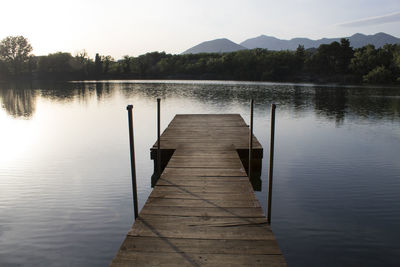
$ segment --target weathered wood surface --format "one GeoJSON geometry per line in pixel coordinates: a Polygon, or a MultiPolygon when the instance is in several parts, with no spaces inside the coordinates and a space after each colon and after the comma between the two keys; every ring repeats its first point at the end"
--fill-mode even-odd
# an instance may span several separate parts
{"type": "MultiPolygon", "coordinates": [[[[258,201],[237,153],[237,149],[245,149],[248,144],[248,128],[240,115],[177,115],[164,132],[161,139],[161,147],[165,149],[174,149],[175,151],[135,222],[110,266],[286,266],[285,261],[258,201]]],[[[254,148],[263,149],[254,136],[254,148]]]]}
{"type": "MultiPolygon", "coordinates": [[[[176,149],[180,146],[182,146],[186,149],[194,148],[207,153],[220,150],[227,146],[231,146],[235,149],[248,149],[248,141],[249,129],[242,117],[238,114],[227,114],[223,115],[211,114],[192,114],[188,115],[176,115],[161,136],[161,149],[176,149]]],[[[262,151],[262,147],[257,138],[253,137],[253,149],[262,151]]],[[[156,148],[156,142],[152,148],[156,148]]]]}

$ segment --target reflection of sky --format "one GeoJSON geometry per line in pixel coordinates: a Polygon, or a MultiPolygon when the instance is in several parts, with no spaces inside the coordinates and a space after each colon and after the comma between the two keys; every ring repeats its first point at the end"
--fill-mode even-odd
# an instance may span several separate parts
{"type": "Polygon", "coordinates": [[[399,91],[393,89],[309,87],[288,84],[226,83],[202,82],[168,84],[147,82],[138,84],[120,82],[113,84],[75,83],[24,90],[1,89],[0,129],[0,263],[51,263],[57,260],[74,265],[107,265],[120,245],[132,222],[131,194],[126,104],[134,104],[135,145],[140,209],[148,197],[153,164],[150,160],[150,148],[156,139],[156,97],[161,97],[162,128],[166,127],[176,113],[240,113],[247,123],[249,115],[249,98],[255,98],[255,134],[264,147],[263,188],[257,195],[265,210],[269,128],[269,107],[272,102],[277,102],[275,174],[273,212],[273,230],[289,262],[308,264],[312,259],[325,266],[326,255],[337,255],[336,265],[351,261],[351,252],[354,247],[358,249],[357,257],[366,253],[373,264],[378,257],[388,258],[387,263],[391,263],[391,253],[398,247],[391,236],[399,231],[392,227],[400,222],[399,176],[400,168],[397,154],[400,150],[399,91]],[[315,250],[321,256],[311,259],[301,257],[315,250]],[[24,107],[17,112],[11,107],[24,107]],[[326,247],[321,244],[339,244],[326,247]]]}

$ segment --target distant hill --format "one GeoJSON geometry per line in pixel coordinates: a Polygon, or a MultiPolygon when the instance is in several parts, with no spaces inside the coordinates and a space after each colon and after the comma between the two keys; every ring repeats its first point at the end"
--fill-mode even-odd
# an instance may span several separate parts
{"type": "MultiPolygon", "coordinates": [[[[241,43],[240,45],[249,49],[260,48],[265,48],[271,50],[294,50],[300,45],[304,45],[305,49],[312,48],[316,48],[323,44],[329,44],[335,41],[339,42],[341,38],[325,38],[317,40],[313,40],[306,38],[294,38],[290,40],[284,40],[269,36],[262,35],[255,38],[248,39],[241,43]]],[[[368,44],[373,44],[376,48],[381,47],[387,43],[392,44],[400,44],[400,39],[385,33],[378,33],[374,35],[366,35],[358,33],[348,37],[343,37],[349,39],[350,43],[353,48],[357,48],[362,47],[368,44]]]]}
{"type": "MultiPolygon", "coordinates": [[[[317,48],[322,44],[329,44],[335,41],[340,42],[341,37],[339,38],[324,38],[317,40],[313,40],[306,38],[295,38],[288,40],[279,39],[271,36],[262,35],[258,37],[248,39],[239,44],[237,44],[225,38],[208,41],[199,44],[183,52],[182,54],[213,53],[221,53],[232,52],[245,49],[264,48],[270,50],[296,50],[299,45],[304,45],[305,49],[313,48],[317,48]]],[[[342,37],[348,39],[349,39],[350,43],[353,48],[357,48],[362,47],[368,44],[372,44],[377,48],[384,46],[386,44],[400,44],[400,39],[385,33],[379,33],[372,35],[366,35],[357,33],[349,37],[342,37]]]]}
{"type": "Polygon", "coordinates": [[[235,51],[247,49],[247,48],[233,42],[225,38],[221,38],[223,39],[217,39],[201,43],[183,52],[182,54],[188,54],[207,53],[220,53],[233,52],[235,51]]]}

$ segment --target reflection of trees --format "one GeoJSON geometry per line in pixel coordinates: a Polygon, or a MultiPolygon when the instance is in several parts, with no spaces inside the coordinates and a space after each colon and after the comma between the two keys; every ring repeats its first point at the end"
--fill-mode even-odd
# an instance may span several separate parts
{"type": "Polygon", "coordinates": [[[35,90],[29,89],[0,89],[0,95],[2,106],[6,111],[9,115],[16,117],[20,117],[31,118],[35,111],[36,97],[37,95],[35,90]]]}
{"type": "Polygon", "coordinates": [[[87,103],[95,94],[98,100],[112,97],[113,93],[116,91],[117,87],[111,84],[103,83],[42,83],[40,84],[23,84],[16,86],[17,85],[6,87],[0,87],[0,99],[2,106],[7,112],[9,114],[16,117],[23,117],[28,118],[32,117],[35,111],[36,99],[38,96],[49,99],[52,101],[64,103],[68,102],[77,101],[84,103],[87,103]]]}
{"type": "Polygon", "coordinates": [[[83,83],[56,83],[50,84],[41,84],[40,86],[41,90],[40,90],[43,97],[51,99],[52,101],[63,102],[69,102],[77,100],[81,102],[87,102],[90,97],[92,96],[95,91],[95,87],[94,84],[88,83],[89,84],[83,83]]]}
{"type": "Polygon", "coordinates": [[[43,97],[49,98],[55,101],[62,102],[67,102],[77,100],[80,102],[87,103],[95,94],[98,100],[102,99],[111,98],[113,94],[117,89],[117,87],[108,83],[92,83],[78,82],[76,83],[61,83],[40,85],[41,90],[40,90],[43,97]]]}
{"type": "Polygon", "coordinates": [[[97,82],[95,85],[97,98],[98,100],[110,98],[112,96],[113,90],[116,88],[112,86],[110,86],[110,83],[105,83],[97,82]]]}
{"type": "Polygon", "coordinates": [[[315,95],[314,99],[315,105],[315,110],[317,114],[321,114],[325,116],[330,119],[335,119],[337,125],[343,124],[346,112],[347,94],[347,89],[343,88],[331,88],[325,87],[327,88],[315,88],[315,95]]]}
{"type": "Polygon", "coordinates": [[[142,96],[146,98],[169,97],[174,97],[193,98],[203,103],[221,105],[227,105],[234,102],[243,105],[248,105],[251,98],[255,99],[257,105],[269,104],[273,102],[285,107],[294,106],[299,108],[306,106],[307,99],[311,92],[310,89],[305,87],[300,90],[298,86],[288,85],[250,84],[164,84],[154,83],[132,84],[121,84],[122,93],[127,97],[142,96]]]}
{"type": "Polygon", "coordinates": [[[382,119],[393,120],[400,120],[400,93],[398,88],[362,88],[364,89],[354,90],[349,95],[349,101],[348,99],[349,107],[349,112],[350,112],[358,117],[365,118],[370,118],[378,120],[382,119]]]}
{"type": "Polygon", "coordinates": [[[381,88],[383,87],[369,88],[358,87],[352,88],[329,88],[317,87],[315,90],[314,104],[315,102],[315,111],[318,115],[322,115],[330,119],[334,119],[337,124],[342,124],[346,116],[349,117],[360,119],[368,118],[374,120],[400,120],[400,93],[398,88],[381,88]]]}
{"type": "Polygon", "coordinates": [[[262,110],[268,109],[270,104],[274,102],[283,110],[291,110],[297,116],[301,116],[305,112],[313,111],[318,115],[340,124],[344,122],[345,117],[376,119],[400,120],[400,91],[396,88],[331,87],[284,84],[252,83],[186,83],[180,82],[172,83],[152,82],[134,83],[128,82],[106,82],[52,83],[27,85],[12,89],[0,89],[2,105],[10,115],[17,116],[31,117],[35,109],[36,97],[38,96],[62,103],[77,101],[83,104],[93,101],[103,101],[112,97],[116,92],[120,92],[127,98],[139,97],[143,99],[170,98],[176,98],[191,99],[207,105],[223,107],[233,105],[239,105],[247,107],[251,98],[255,99],[256,111],[262,112],[262,110]],[[38,88],[36,89],[21,89],[23,88],[38,88]]]}
{"type": "Polygon", "coordinates": [[[222,106],[228,106],[234,103],[239,105],[248,106],[251,98],[255,99],[257,109],[263,110],[268,107],[270,103],[276,103],[280,109],[293,110],[296,115],[301,115],[301,113],[312,110],[318,115],[324,117],[329,120],[334,120],[337,125],[343,124],[345,117],[350,116],[354,118],[364,118],[399,119],[400,107],[400,93],[397,88],[392,89],[386,88],[344,87],[335,87],[282,84],[264,84],[260,83],[256,84],[200,84],[196,83],[192,84],[135,83],[137,84],[123,83],[119,85],[123,94],[127,97],[137,96],[149,99],[154,99],[158,97],[168,98],[172,97],[183,98],[191,98],[206,104],[222,106]]]}

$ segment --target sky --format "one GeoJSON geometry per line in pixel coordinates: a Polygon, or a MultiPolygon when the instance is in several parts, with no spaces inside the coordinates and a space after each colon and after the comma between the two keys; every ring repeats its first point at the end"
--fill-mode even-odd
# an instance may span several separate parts
{"type": "Polygon", "coordinates": [[[400,38],[400,0],[230,0],[141,0],[27,0],[1,0],[0,21],[0,40],[8,36],[22,35],[28,39],[33,48],[32,54],[44,55],[61,51],[75,54],[85,49],[92,58],[95,54],[110,55],[117,59],[121,58],[125,55],[135,56],[154,51],[178,54],[202,42],[220,38],[227,38],[237,43],[259,36],[263,34],[283,39],[289,39],[297,37],[305,37],[313,39],[351,36],[356,33],[373,34],[382,31],[400,38]]]}

